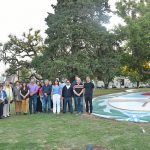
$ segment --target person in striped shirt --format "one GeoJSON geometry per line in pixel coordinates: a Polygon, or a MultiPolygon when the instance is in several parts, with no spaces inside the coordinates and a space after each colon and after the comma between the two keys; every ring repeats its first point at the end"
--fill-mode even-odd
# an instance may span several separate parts
{"type": "Polygon", "coordinates": [[[83,98],[84,86],[81,82],[81,79],[79,78],[77,78],[77,82],[76,83],[73,87],[73,90],[77,104],[77,113],[83,113],[83,98]]]}

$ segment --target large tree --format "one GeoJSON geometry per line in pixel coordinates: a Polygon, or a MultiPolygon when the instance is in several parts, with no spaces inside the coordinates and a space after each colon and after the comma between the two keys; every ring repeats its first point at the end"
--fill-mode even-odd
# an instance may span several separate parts
{"type": "MultiPolygon", "coordinates": [[[[85,77],[85,75],[96,75],[94,68],[95,60],[98,60],[104,57],[103,53],[106,49],[105,44],[111,44],[111,48],[109,48],[110,53],[112,51],[113,43],[109,43],[106,38],[109,34],[109,33],[103,24],[109,21],[108,11],[109,12],[108,0],[58,0],[57,6],[53,6],[55,14],[50,13],[46,19],[46,22],[49,28],[46,30],[47,36],[45,43],[47,47],[42,56],[36,57],[33,62],[33,64],[37,71],[42,74],[42,76],[51,78],[65,76],[71,78],[77,74],[82,77],[85,77]]],[[[99,61],[96,63],[105,63],[99,61]]]]}
{"type": "Polygon", "coordinates": [[[149,62],[150,60],[150,1],[144,0],[137,1],[133,0],[121,0],[121,1],[117,3],[117,14],[121,17],[122,17],[124,21],[127,24],[124,26],[120,26],[120,32],[122,36],[122,40],[124,41],[124,54],[122,58],[122,63],[124,67],[122,68],[127,67],[128,75],[132,78],[135,74],[136,76],[135,78],[137,82],[137,85],[139,85],[139,81],[143,81],[143,80],[148,78],[148,74],[147,76],[143,71],[145,64],[149,62]]]}
{"type": "Polygon", "coordinates": [[[29,32],[27,33],[23,33],[22,37],[20,38],[19,38],[14,35],[9,35],[9,41],[3,45],[3,47],[1,50],[1,52],[4,54],[0,56],[2,57],[1,58],[5,63],[9,64],[9,68],[6,70],[7,74],[7,75],[16,74],[16,72],[20,71],[25,68],[29,71],[33,68],[31,64],[32,59],[36,56],[40,54],[44,50],[44,46],[42,37],[40,36],[40,32],[39,30],[35,31],[32,30],[34,29],[29,29],[29,32]]]}

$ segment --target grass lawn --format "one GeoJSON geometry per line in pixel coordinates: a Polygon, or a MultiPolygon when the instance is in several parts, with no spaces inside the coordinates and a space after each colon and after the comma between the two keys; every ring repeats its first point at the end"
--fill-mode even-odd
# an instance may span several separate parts
{"type": "MultiPolygon", "coordinates": [[[[17,116],[13,114],[10,118],[0,120],[0,150],[85,150],[86,145],[89,144],[105,147],[114,150],[150,150],[150,124],[123,122],[119,122],[112,120],[104,119],[86,115],[85,114],[81,115],[71,114],[70,113],[57,115],[51,114],[47,114],[39,113],[41,114],[26,115],[28,116],[20,115],[17,116]],[[143,133],[141,127],[145,129],[146,133],[143,133]]],[[[101,95],[104,92],[99,91],[101,95]]]]}
{"type": "Polygon", "coordinates": [[[100,95],[104,95],[114,93],[122,92],[126,92],[126,90],[132,90],[136,92],[149,91],[150,91],[150,88],[143,88],[135,89],[137,88],[133,89],[123,88],[119,89],[117,88],[113,88],[111,89],[95,89],[94,91],[94,95],[95,97],[100,95]]]}
{"type": "Polygon", "coordinates": [[[125,92],[125,90],[128,90],[123,88],[121,89],[114,88],[110,89],[103,89],[97,88],[99,89],[94,89],[94,97],[102,95],[111,94],[112,93],[125,92]]]}

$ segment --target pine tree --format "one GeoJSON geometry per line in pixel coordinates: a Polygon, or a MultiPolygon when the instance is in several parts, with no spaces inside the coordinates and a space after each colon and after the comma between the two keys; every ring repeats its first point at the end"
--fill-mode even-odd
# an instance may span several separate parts
{"type": "Polygon", "coordinates": [[[72,77],[77,74],[81,76],[85,76],[87,74],[92,74],[90,66],[90,57],[95,51],[97,44],[97,40],[103,39],[103,35],[107,32],[103,24],[104,23],[108,22],[109,18],[107,14],[109,8],[106,8],[108,1],[106,0],[58,0],[57,6],[53,6],[55,13],[49,13],[47,19],[46,17],[46,22],[49,28],[46,30],[47,38],[45,41],[47,48],[41,57],[37,57],[37,59],[34,59],[33,64],[39,63],[42,66],[36,66],[38,70],[42,73],[43,76],[47,76],[51,77],[62,76],[72,77]],[[47,70],[44,69],[46,66],[47,70]]]}

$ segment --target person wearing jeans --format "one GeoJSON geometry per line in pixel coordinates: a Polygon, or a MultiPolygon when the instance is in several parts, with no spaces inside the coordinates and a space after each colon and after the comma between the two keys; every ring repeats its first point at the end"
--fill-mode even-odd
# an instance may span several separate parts
{"type": "Polygon", "coordinates": [[[53,105],[53,113],[56,114],[56,113],[59,114],[60,112],[60,103],[62,92],[61,88],[59,84],[59,81],[57,80],[55,80],[54,84],[52,86],[52,91],[51,95],[52,93],[53,105]]]}
{"type": "MultiPolygon", "coordinates": [[[[74,95],[74,99],[73,97],[74,101],[74,111],[77,111],[77,99],[75,93],[74,95]]],[[[76,85],[77,81],[78,77],[79,78],[76,74],[75,79],[72,84],[72,88],[73,87],[76,85]]]]}
{"type": "Polygon", "coordinates": [[[92,112],[93,107],[92,104],[93,93],[94,85],[90,80],[90,78],[88,75],[86,78],[86,83],[84,83],[84,90],[85,90],[84,94],[86,107],[86,113],[90,115],[92,112]],[[89,110],[89,104],[90,106],[90,113],[89,110]]]}
{"type": "Polygon", "coordinates": [[[75,95],[75,99],[77,103],[77,113],[83,113],[83,95],[84,87],[82,83],[81,84],[81,79],[79,78],[77,78],[77,83],[74,85],[73,90],[73,91],[75,95]]]}
{"type": "Polygon", "coordinates": [[[71,85],[69,79],[68,81],[67,79],[66,84],[63,88],[62,91],[62,95],[64,99],[63,113],[66,113],[66,108],[68,103],[68,106],[70,113],[73,113],[72,102],[73,93],[73,89],[71,85]]]}
{"type": "Polygon", "coordinates": [[[9,117],[10,115],[9,116],[10,112],[10,109],[9,111],[10,105],[10,103],[13,99],[13,95],[12,88],[9,81],[6,81],[5,84],[4,90],[6,91],[8,103],[6,104],[4,104],[3,111],[3,116],[5,117],[9,117]]]}
{"type": "Polygon", "coordinates": [[[37,98],[38,86],[35,82],[34,79],[31,79],[31,81],[29,85],[28,83],[29,93],[29,110],[31,115],[32,113],[32,103],[33,105],[34,113],[36,113],[37,105],[37,98]]]}
{"type": "Polygon", "coordinates": [[[52,87],[53,86],[49,85],[49,80],[45,80],[45,83],[43,87],[42,88],[43,97],[42,104],[42,111],[45,112],[46,112],[46,106],[48,103],[48,112],[51,112],[51,95],[52,87]]]}
{"type": "Polygon", "coordinates": [[[5,91],[4,89],[3,91],[3,85],[0,85],[0,119],[4,118],[3,117],[3,108],[6,98],[7,100],[7,95],[5,91]]]}

